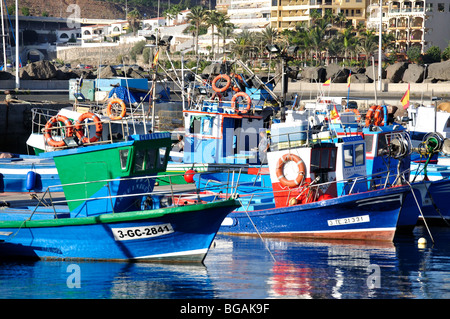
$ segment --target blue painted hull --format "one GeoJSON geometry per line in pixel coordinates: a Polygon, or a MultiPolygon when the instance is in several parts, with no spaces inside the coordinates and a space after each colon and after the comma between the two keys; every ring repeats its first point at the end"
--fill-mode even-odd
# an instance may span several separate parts
{"type": "Polygon", "coordinates": [[[408,187],[403,186],[382,190],[377,190],[359,194],[347,195],[341,197],[313,203],[286,207],[244,212],[235,211],[226,217],[219,231],[225,233],[240,235],[257,235],[258,232],[263,236],[315,238],[351,239],[366,240],[380,240],[391,241],[395,234],[398,223],[403,197],[410,191],[408,187]]]}
{"type": "Polygon", "coordinates": [[[171,261],[202,262],[225,216],[236,208],[236,202],[229,201],[220,206],[216,203],[189,206],[184,208],[169,208],[153,211],[148,211],[100,215],[95,217],[56,219],[52,221],[44,220],[32,220],[33,224],[25,223],[20,227],[3,227],[9,222],[0,222],[0,258],[72,259],[101,260],[117,261],[121,260],[132,261],[171,261]],[[172,210],[179,210],[175,212],[162,214],[163,210],[172,210]],[[40,222],[45,223],[44,227],[39,227],[40,222]],[[152,217],[153,212],[157,216],[152,217]],[[54,222],[56,226],[50,226],[54,222]]]}

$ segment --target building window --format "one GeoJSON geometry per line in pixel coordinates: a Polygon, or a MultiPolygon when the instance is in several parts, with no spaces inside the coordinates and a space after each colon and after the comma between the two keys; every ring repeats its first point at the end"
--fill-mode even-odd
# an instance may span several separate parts
{"type": "Polygon", "coordinates": [[[433,12],[433,4],[431,3],[427,3],[426,6],[426,12],[433,12]]]}
{"type": "Polygon", "coordinates": [[[438,12],[444,12],[445,10],[445,4],[443,3],[438,3],[438,12]]]}

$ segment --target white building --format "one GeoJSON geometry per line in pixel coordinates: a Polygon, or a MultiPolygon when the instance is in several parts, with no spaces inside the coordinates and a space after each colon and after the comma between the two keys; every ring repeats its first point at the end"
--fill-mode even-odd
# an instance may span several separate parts
{"type": "MultiPolygon", "coordinates": [[[[392,33],[395,37],[395,46],[398,51],[405,52],[412,46],[419,46],[424,53],[430,46],[438,46],[443,50],[449,45],[450,35],[450,28],[448,28],[450,17],[450,2],[445,0],[383,0],[382,7],[382,15],[383,32],[392,33]]],[[[379,0],[370,0],[368,9],[369,15],[367,22],[367,26],[378,30],[380,22],[379,7],[379,0]]]]}
{"type": "Polygon", "coordinates": [[[242,30],[246,29],[250,31],[260,31],[270,24],[271,0],[230,0],[228,7],[227,15],[230,17],[230,22],[242,30]]]}

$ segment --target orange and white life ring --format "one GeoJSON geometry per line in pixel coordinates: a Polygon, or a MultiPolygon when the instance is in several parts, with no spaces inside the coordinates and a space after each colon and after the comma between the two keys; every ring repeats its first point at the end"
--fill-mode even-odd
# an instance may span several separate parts
{"type": "Polygon", "coordinates": [[[224,74],[220,74],[214,78],[211,84],[214,91],[217,92],[221,93],[224,92],[230,87],[231,83],[231,79],[228,75],[224,74]],[[226,81],[226,85],[222,87],[217,87],[216,83],[223,78],[226,81]]]}
{"type": "Polygon", "coordinates": [[[116,98],[115,98],[111,100],[110,101],[107,106],[107,110],[106,113],[108,117],[112,120],[119,120],[123,118],[125,116],[126,112],[126,106],[122,99],[116,98]],[[121,112],[119,116],[114,116],[112,113],[112,108],[114,104],[119,104],[121,108],[121,112]]]}
{"type": "Polygon", "coordinates": [[[373,118],[375,110],[379,107],[376,105],[372,105],[374,106],[371,106],[366,115],[365,120],[365,126],[370,126],[372,123],[373,118]]]}
{"type": "Polygon", "coordinates": [[[66,137],[72,137],[73,135],[73,126],[71,121],[66,117],[62,115],[57,115],[50,118],[50,119],[46,124],[44,130],[44,138],[46,142],[49,146],[56,147],[61,147],[65,146],[65,142],[63,140],[59,141],[55,141],[52,137],[51,132],[52,127],[58,122],[63,122],[66,128],[66,137]]]}
{"type": "Polygon", "coordinates": [[[247,105],[245,109],[240,112],[242,113],[246,113],[250,110],[252,105],[250,96],[247,93],[243,92],[238,92],[232,97],[231,102],[231,107],[234,112],[236,112],[237,106],[237,102],[236,101],[238,97],[244,97],[247,101],[247,105]]]}
{"type": "Polygon", "coordinates": [[[298,156],[293,154],[287,153],[280,158],[277,163],[276,168],[276,174],[277,178],[282,185],[289,187],[296,187],[300,185],[304,181],[306,173],[306,168],[305,164],[302,159],[298,156]],[[284,166],[288,161],[292,161],[296,163],[298,167],[298,174],[296,178],[292,180],[288,180],[284,175],[284,166]]]}
{"type": "Polygon", "coordinates": [[[383,119],[384,121],[384,114],[383,105],[382,107],[381,105],[377,107],[374,114],[374,119],[373,121],[374,125],[379,126],[383,126],[384,124],[383,119]]]}
{"type": "Polygon", "coordinates": [[[93,113],[87,112],[88,113],[83,113],[77,120],[75,124],[75,132],[78,139],[84,143],[92,143],[98,141],[102,136],[102,131],[103,129],[101,121],[99,117],[93,113]],[[90,138],[86,137],[83,131],[84,131],[82,125],[82,124],[85,119],[91,119],[94,121],[96,129],[96,135],[90,138]]]}

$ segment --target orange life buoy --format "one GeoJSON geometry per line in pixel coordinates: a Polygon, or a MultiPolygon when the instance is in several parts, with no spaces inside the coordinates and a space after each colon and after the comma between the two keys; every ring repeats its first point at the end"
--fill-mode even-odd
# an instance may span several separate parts
{"type": "Polygon", "coordinates": [[[72,122],[66,117],[61,115],[57,115],[55,116],[54,116],[46,123],[44,131],[44,138],[47,144],[53,147],[61,147],[65,146],[65,142],[63,140],[59,141],[55,141],[52,137],[51,132],[52,126],[58,122],[62,122],[65,126],[67,131],[66,132],[66,137],[72,137],[73,135],[73,129],[72,122]]]}
{"type": "Polygon", "coordinates": [[[245,109],[240,112],[242,113],[246,113],[250,110],[252,105],[250,96],[247,93],[243,92],[238,92],[232,97],[231,102],[231,107],[234,112],[236,112],[237,107],[236,106],[237,102],[236,101],[238,97],[244,97],[247,101],[247,105],[245,109]]]}
{"type": "Polygon", "coordinates": [[[220,92],[218,93],[224,92],[230,87],[231,83],[231,79],[228,75],[224,74],[220,74],[214,78],[211,84],[212,84],[212,87],[215,92],[220,92]],[[226,85],[220,88],[216,86],[216,83],[222,79],[226,80],[226,85]]]}
{"type": "Polygon", "coordinates": [[[236,92],[240,92],[241,90],[240,86],[239,88],[239,83],[238,81],[242,82],[243,80],[242,76],[238,74],[231,74],[232,78],[233,76],[235,80],[237,85],[233,85],[232,88],[232,90],[236,92]]]}
{"type": "Polygon", "coordinates": [[[306,171],[306,167],[302,159],[296,155],[288,153],[284,155],[278,160],[276,168],[276,175],[281,184],[288,187],[296,187],[300,185],[303,181],[305,177],[306,171]],[[293,180],[288,180],[284,175],[284,166],[288,161],[292,161],[297,164],[299,171],[297,177],[293,180]]]}
{"type": "Polygon", "coordinates": [[[97,141],[101,138],[102,134],[102,124],[100,118],[96,115],[92,113],[88,112],[87,113],[83,113],[77,120],[75,124],[75,132],[78,139],[84,143],[92,143],[97,141]],[[86,137],[83,131],[84,131],[82,125],[82,124],[85,119],[91,119],[94,121],[96,129],[96,135],[90,138],[86,137]]]}
{"type": "Polygon", "coordinates": [[[379,107],[376,105],[372,105],[374,106],[371,106],[366,115],[365,120],[365,124],[366,126],[370,126],[372,123],[372,118],[377,107],[379,107]]]}
{"type": "Polygon", "coordinates": [[[116,98],[114,98],[108,103],[107,108],[107,116],[109,116],[111,120],[119,120],[123,118],[125,116],[126,112],[126,106],[122,99],[116,98]],[[112,108],[114,104],[119,104],[121,107],[121,114],[118,116],[114,116],[112,113],[112,108]]]}
{"type": "Polygon", "coordinates": [[[378,106],[375,111],[373,123],[377,126],[381,126],[385,123],[383,123],[384,117],[384,113],[383,106],[378,106]]]}

